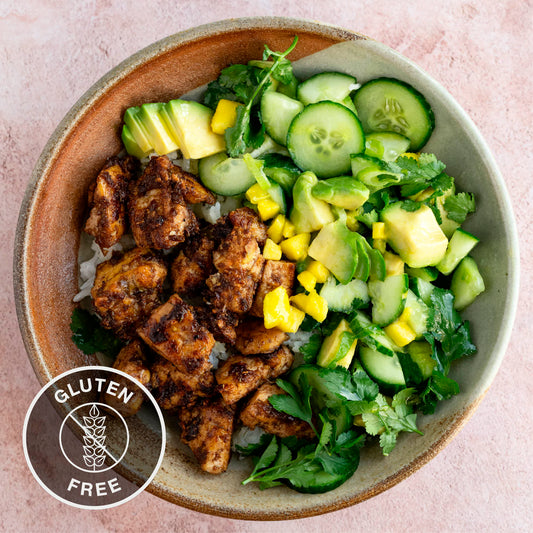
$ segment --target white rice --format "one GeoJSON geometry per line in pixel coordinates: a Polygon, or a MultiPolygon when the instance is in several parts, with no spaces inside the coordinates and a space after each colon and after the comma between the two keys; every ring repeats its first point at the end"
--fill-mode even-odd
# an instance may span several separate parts
{"type": "Polygon", "coordinates": [[[313,332],[298,331],[295,333],[289,333],[289,339],[284,343],[295,353],[299,352],[301,347],[309,342],[310,337],[312,336],[313,332]]]}
{"type": "Polygon", "coordinates": [[[243,426],[233,433],[232,440],[232,450],[237,451],[236,447],[239,446],[244,448],[251,444],[257,444],[265,433],[261,428],[257,427],[252,430],[244,426],[243,426]]]}
{"type": "Polygon", "coordinates": [[[220,342],[216,341],[212,350],[209,357],[211,363],[214,369],[217,369],[219,365],[219,361],[223,361],[227,360],[230,355],[230,353],[227,348],[226,345],[220,342]]]}

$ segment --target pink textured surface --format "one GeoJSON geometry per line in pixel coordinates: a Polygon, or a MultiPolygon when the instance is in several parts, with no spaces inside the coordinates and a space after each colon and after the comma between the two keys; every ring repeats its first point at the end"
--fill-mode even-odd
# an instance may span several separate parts
{"type": "Polygon", "coordinates": [[[533,364],[527,344],[532,335],[533,286],[531,213],[533,209],[533,193],[531,187],[531,83],[533,8],[530,0],[479,1],[370,0],[325,2],[309,0],[305,2],[202,0],[192,2],[157,0],[146,10],[139,1],[79,0],[66,3],[59,0],[0,1],[0,224],[3,250],[0,261],[2,324],[0,332],[2,363],[0,426],[2,449],[0,465],[0,531],[164,531],[217,532],[272,531],[315,532],[329,530],[346,531],[533,531],[533,468],[529,450],[533,420],[533,364]],[[33,167],[44,144],[68,109],[100,76],[135,51],[164,36],[201,24],[225,18],[256,15],[277,15],[312,19],[339,25],[377,39],[411,58],[443,84],[472,117],[490,146],[506,180],[514,206],[521,242],[522,266],[522,291],[514,331],[503,365],[484,401],[458,437],[438,456],[410,478],[385,493],[359,505],[329,515],[279,524],[242,522],[202,515],[167,503],[147,493],[116,509],[92,512],[68,508],[44,492],[32,478],[22,455],[21,434],[25,411],[39,388],[23,347],[15,316],[12,286],[12,250],[18,210],[33,167]]]}

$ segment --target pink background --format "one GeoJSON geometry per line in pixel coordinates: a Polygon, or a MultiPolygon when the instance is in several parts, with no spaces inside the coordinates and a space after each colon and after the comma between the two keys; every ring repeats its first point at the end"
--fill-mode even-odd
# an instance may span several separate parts
{"type": "Polygon", "coordinates": [[[526,343],[532,339],[533,286],[531,213],[533,209],[532,174],[532,104],[531,83],[533,12],[532,0],[455,0],[435,1],[413,0],[294,1],[164,0],[145,2],[105,0],[0,0],[0,229],[3,244],[0,265],[2,323],[0,328],[1,376],[0,531],[182,531],[193,532],[342,531],[533,531],[533,469],[530,451],[533,429],[533,377],[531,351],[526,343]],[[339,25],[377,39],[403,53],[441,82],[472,117],[490,146],[503,173],[512,199],[521,240],[522,286],[518,314],[507,355],[493,385],[477,412],[455,440],[438,456],[410,478],[385,493],[359,505],[325,516],[275,524],[244,522],[208,516],[174,506],[147,493],[118,508],[102,511],[85,511],[64,506],[42,490],[30,474],[22,455],[21,434],[25,412],[39,387],[25,353],[16,320],[12,286],[12,250],[18,210],[33,167],[43,147],[61,118],[90,85],[127,56],[161,37],[201,24],[228,17],[274,15],[312,19],[339,25]]]}

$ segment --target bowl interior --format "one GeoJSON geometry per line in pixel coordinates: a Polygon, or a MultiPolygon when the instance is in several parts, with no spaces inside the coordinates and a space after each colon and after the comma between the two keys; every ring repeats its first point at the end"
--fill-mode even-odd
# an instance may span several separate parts
{"type": "Polygon", "coordinates": [[[169,101],[216,78],[222,67],[260,57],[265,42],[274,50],[286,49],[296,33],[300,41],[290,59],[296,60],[296,74],[303,78],[318,70],[338,70],[355,74],[359,82],[382,75],[396,77],[411,83],[425,95],[435,111],[437,127],[425,151],[432,151],[447,164],[447,172],[457,179],[458,188],[476,193],[477,212],[465,226],[483,241],[473,253],[483,273],[488,290],[467,311],[479,353],[453,367],[452,376],[459,382],[462,393],[441,405],[435,415],[419,420],[425,436],[403,435],[391,456],[385,459],[374,446],[364,450],[358,472],[337,490],[323,495],[302,495],[281,487],[262,492],[255,486],[239,485],[250,465],[234,459],[228,472],[219,477],[201,473],[190,453],[181,445],[171,417],[167,424],[168,445],[163,464],[149,490],[185,507],[224,516],[253,519],[281,519],[301,517],[338,509],[365,499],[397,483],[434,456],[450,440],[473,411],[493,379],[508,340],[516,306],[518,277],[518,249],[511,209],[503,181],[479,133],[455,101],[438,84],[409,61],[379,43],[337,28],[292,19],[254,18],[212,24],[169,37],[136,54],[105,76],[82,97],[53,135],[38,162],[21,211],[15,255],[16,298],[20,324],[29,356],[42,384],[65,370],[97,362],[74,348],[69,327],[73,296],[77,291],[77,253],[85,209],[87,188],[107,158],[121,150],[119,133],[124,109],[150,101],[169,101]]]}

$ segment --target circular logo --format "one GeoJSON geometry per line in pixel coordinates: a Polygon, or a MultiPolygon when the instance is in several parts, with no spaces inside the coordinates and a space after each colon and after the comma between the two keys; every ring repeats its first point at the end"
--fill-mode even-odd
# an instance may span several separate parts
{"type": "Polygon", "coordinates": [[[26,460],[34,476],[44,489],[59,500],[76,507],[102,509],[116,506],[128,501],[144,490],[154,477],[163,459],[166,437],[162,413],[154,398],[142,384],[123,372],[109,367],[82,367],[62,374],[47,384],[36,396],[26,415],[23,432],[23,443],[26,460]]]}

